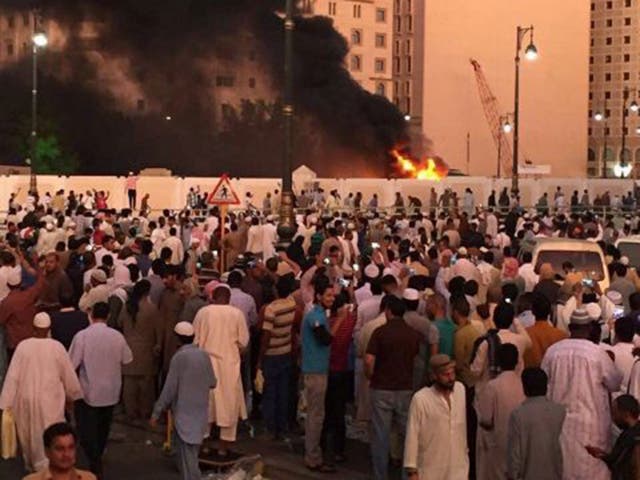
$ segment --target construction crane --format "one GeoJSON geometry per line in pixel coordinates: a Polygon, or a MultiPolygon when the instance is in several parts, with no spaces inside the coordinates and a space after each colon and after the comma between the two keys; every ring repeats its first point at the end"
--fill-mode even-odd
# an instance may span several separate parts
{"type": "Polygon", "coordinates": [[[474,69],[479,92],[480,98],[488,124],[498,152],[499,159],[497,176],[500,176],[500,167],[502,167],[502,173],[509,175],[512,169],[513,158],[512,147],[503,129],[501,109],[497,99],[491,90],[485,76],[481,66],[475,59],[469,59],[474,69]]]}

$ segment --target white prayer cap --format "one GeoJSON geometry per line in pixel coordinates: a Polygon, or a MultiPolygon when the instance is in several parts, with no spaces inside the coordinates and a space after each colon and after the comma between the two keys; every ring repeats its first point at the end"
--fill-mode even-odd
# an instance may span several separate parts
{"type": "Polygon", "coordinates": [[[457,252],[459,256],[464,257],[468,255],[468,251],[467,251],[466,247],[460,247],[457,252]]]}
{"type": "Polygon", "coordinates": [[[101,269],[97,269],[91,273],[91,280],[92,280],[99,283],[106,283],[107,281],[107,277],[106,273],[102,270],[101,269]]]}
{"type": "Polygon", "coordinates": [[[610,290],[610,291],[606,293],[607,298],[615,305],[620,305],[624,302],[623,301],[622,295],[618,292],[614,290],[610,290]]]}
{"type": "Polygon", "coordinates": [[[174,328],[174,332],[179,335],[187,337],[194,336],[195,332],[193,327],[191,323],[184,321],[180,322],[178,322],[174,328]]]}
{"type": "Polygon", "coordinates": [[[50,222],[48,223],[47,223],[45,228],[46,228],[47,231],[53,231],[54,229],[54,224],[50,222]]]}
{"type": "Polygon", "coordinates": [[[371,263],[365,267],[364,272],[365,276],[371,279],[374,279],[378,277],[380,273],[378,266],[373,263],[371,263]]]}
{"type": "Polygon", "coordinates": [[[383,270],[383,276],[389,275],[393,275],[393,271],[389,268],[388,267],[383,270]]]}
{"type": "Polygon", "coordinates": [[[585,309],[590,319],[594,321],[598,321],[601,317],[602,313],[602,310],[600,306],[596,303],[590,303],[585,306],[585,309]]]}
{"type": "Polygon", "coordinates": [[[317,217],[313,215],[308,217],[308,220],[311,225],[315,225],[317,222],[317,217]]]}
{"type": "Polygon", "coordinates": [[[623,265],[628,266],[629,264],[629,258],[626,256],[622,256],[620,259],[620,263],[623,265]]]}
{"type": "Polygon", "coordinates": [[[586,310],[587,309],[580,308],[575,310],[574,310],[570,317],[570,324],[575,325],[588,325],[593,321],[586,310]]]}
{"type": "Polygon", "coordinates": [[[275,219],[274,215],[271,215],[271,214],[267,216],[266,219],[269,222],[276,220],[275,219]]]}
{"type": "Polygon", "coordinates": [[[22,281],[21,268],[22,267],[17,266],[12,268],[11,268],[7,277],[6,280],[7,285],[14,287],[20,285],[22,281]]]}
{"type": "Polygon", "coordinates": [[[212,291],[213,292],[219,288],[224,288],[230,291],[231,291],[231,288],[225,283],[220,283],[214,287],[212,291]]]}
{"type": "Polygon", "coordinates": [[[403,299],[410,301],[418,301],[419,299],[419,293],[416,289],[410,288],[408,288],[404,290],[403,295],[403,299]]]}
{"type": "Polygon", "coordinates": [[[34,327],[42,329],[45,329],[50,328],[51,324],[51,320],[49,314],[45,312],[39,312],[41,313],[37,313],[34,317],[33,323],[34,327]]]}
{"type": "Polygon", "coordinates": [[[245,223],[251,223],[252,221],[252,217],[250,216],[246,216],[244,220],[245,220],[245,223]]]}

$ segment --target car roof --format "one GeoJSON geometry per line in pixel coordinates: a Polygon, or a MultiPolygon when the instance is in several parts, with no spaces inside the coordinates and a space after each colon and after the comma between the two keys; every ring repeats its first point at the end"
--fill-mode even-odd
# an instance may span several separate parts
{"type": "Polygon", "coordinates": [[[600,246],[595,242],[585,240],[565,238],[537,238],[535,248],[534,246],[534,251],[542,249],[546,250],[548,247],[552,246],[557,249],[564,250],[589,251],[601,252],[600,246]]]}

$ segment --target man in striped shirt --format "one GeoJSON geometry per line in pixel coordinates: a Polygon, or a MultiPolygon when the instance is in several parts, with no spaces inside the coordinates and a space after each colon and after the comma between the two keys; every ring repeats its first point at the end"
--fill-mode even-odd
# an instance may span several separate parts
{"type": "Polygon", "coordinates": [[[288,419],[288,407],[289,387],[292,365],[292,327],[296,318],[297,305],[291,294],[293,290],[294,279],[292,275],[286,275],[279,278],[276,285],[278,298],[265,307],[264,320],[262,326],[261,347],[257,366],[262,369],[265,381],[262,401],[263,413],[268,434],[275,439],[287,431],[288,419]]]}

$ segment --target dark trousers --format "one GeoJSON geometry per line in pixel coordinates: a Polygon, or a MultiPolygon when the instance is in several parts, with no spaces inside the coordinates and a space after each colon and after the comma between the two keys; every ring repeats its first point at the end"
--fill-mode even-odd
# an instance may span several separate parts
{"type": "Polygon", "coordinates": [[[298,412],[299,396],[301,388],[299,384],[301,371],[299,365],[293,361],[290,376],[288,398],[288,425],[290,431],[295,431],[299,427],[298,420],[298,412]]]}
{"type": "Polygon", "coordinates": [[[262,407],[263,417],[266,426],[270,433],[276,434],[285,433],[288,429],[288,420],[287,422],[288,410],[289,384],[291,375],[291,367],[292,361],[290,353],[283,355],[264,355],[262,363],[262,369],[264,377],[264,387],[262,399],[262,407]]]}
{"type": "Polygon", "coordinates": [[[90,464],[90,470],[95,473],[100,473],[102,456],[106,446],[112,421],[113,411],[113,406],[101,407],[93,407],[87,404],[82,399],[75,402],[75,415],[77,424],[78,436],[81,444],[90,464]]]}
{"type": "Polygon", "coordinates": [[[128,192],[129,208],[133,210],[134,209],[136,208],[136,203],[137,191],[134,189],[129,189],[128,192]]]}
{"type": "Polygon", "coordinates": [[[349,396],[349,372],[330,372],[328,379],[328,385],[325,400],[325,414],[322,435],[322,446],[324,451],[331,451],[336,455],[343,455],[345,450],[346,434],[345,416],[346,412],[346,406],[349,396]]]}

